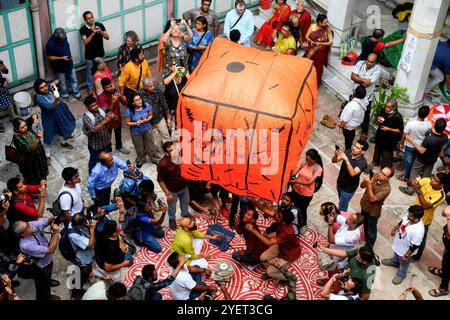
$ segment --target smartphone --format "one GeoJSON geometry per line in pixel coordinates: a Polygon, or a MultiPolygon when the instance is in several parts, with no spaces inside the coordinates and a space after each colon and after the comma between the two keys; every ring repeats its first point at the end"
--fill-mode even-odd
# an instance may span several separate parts
{"type": "Polygon", "coordinates": [[[340,150],[340,147],[337,145],[335,145],[335,149],[336,151],[340,150]]]}
{"type": "Polygon", "coordinates": [[[181,21],[181,17],[180,19],[174,19],[177,24],[178,22],[178,25],[181,21]]]}
{"type": "Polygon", "coordinates": [[[374,175],[374,173],[372,169],[371,171],[370,169],[369,174],[370,179],[372,179],[374,175]]]}
{"type": "Polygon", "coordinates": [[[312,246],[313,248],[317,248],[318,244],[317,240],[312,246]]]}

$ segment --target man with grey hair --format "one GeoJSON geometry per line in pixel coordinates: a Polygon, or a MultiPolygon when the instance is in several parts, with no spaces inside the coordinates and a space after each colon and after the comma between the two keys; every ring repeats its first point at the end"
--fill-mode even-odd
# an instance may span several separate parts
{"type": "Polygon", "coordinates": [[[383,110],[381,110],[376,119],[376,124],[379,125],[375,137],[375,148],[373,160],[373,165],[376,166],[380,165],[381,168],[387,167],[392,168],[393,166],[393,153],[402,137],[404,128],[402,115],[398,111],[398,103],[394,100],[388,100],[383,110]]]}
{"type": "Polygon", "coordinates": [[[13,232],[20,238],[19,243],[20,249],[23,253],[31,258],[32,263],[30,266],[31,275],[35,282],[36,292],[36,300],[60,300],[60,297],[51,294],[51,287],[59,285],[59,282],[51,279],[53,264],[53,255],[56,250],[60,236],[60,226],[54,223],[54,216],[38,219],[40,220],[27,222],[21,221],[15,222],[12,227],[13,232]],[[50,242],[46,238],[43,231],[50,223],[52,234],[50,242]]]}
{"type": "Polygon", "coordinates": [[[154,150],[151,151],[152,157],[151,161],[156,164],[165,155],[161,145],[170,140],[170,136],[168,128],[172,128],[172,115],[169,110],[163,91],[156,85],[155,80],[151,77],[146,77],[143,81],[143,88],[139,92],[144,101],[152,106],[153,117],[151,121],[152,126],[151,133],[154,139],[154,150]]]}

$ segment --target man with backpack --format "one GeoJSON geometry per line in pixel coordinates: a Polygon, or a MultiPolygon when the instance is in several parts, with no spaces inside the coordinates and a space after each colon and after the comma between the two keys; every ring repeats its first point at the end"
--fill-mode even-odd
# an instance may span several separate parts
{"type": "Polygon", "coordinates": [[[94,220],[88,221],[84,215],[80,213],[76,213],[72,218],[70,223],[67,228],[63,229],[61,233],[61,238],[59,242],[59,248],[61,253],[64,258],[79,267],[80,273],[79,283],[75,278],[75,288],[72,289],[72,298],[77,300],[81,299],[86,290],[85,289],[88,285],[92,270],[92,264],[94,255],[95,237],[95,228],[98,221],[94,220]]]}
{"type": "Polygon", "coordinates": [[[53,214],[61,215],[64,219],[65,225],[69,223],[71,218],[74,214],[83,212],[84,207],[82,198],[80,182],[81,182],[79,173],[77,169],[72,167],[64,168],[61,175],[64,180],[64,184],[59,191],[58,194],[57,202],[53,209],[59,209],[59,212],[53,212],[53,214]]]}
{"type": "Polygon", "coordinates": [[[143,267],[141,273],[142,275],[136,277],[131,288],[128,291],[128,300],[135,300],[156,301],[163,300],[162,295],[158,291],[172,284],[177,276],[179,272],[183,267],[186,260],[185,256],[180,256],[178,260],[178,265],[171,274],[165,279],[161,281],[156,282],[158,278],[158,273],[153,264],[148,264],[143,267]]]}
{"type": "Polygon", "coordinates": [[[89,165],[89,175],[98,161],[99,155],[102,151],[112,151],[111,144],[111,137],[109,132],[108,123],[116,117],[113,112],[104,113],[106,112],[98,106],[95,97],[89,96],[84,99],[84,104],[88,110],[83,115],[83,132],[88,138],[88,149],[90,154],[89,165]]]}

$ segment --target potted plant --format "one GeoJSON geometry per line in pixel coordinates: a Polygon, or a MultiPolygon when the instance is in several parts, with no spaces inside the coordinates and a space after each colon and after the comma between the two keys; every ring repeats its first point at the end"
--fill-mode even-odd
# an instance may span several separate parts
{"type": "Polygon", "coordinates": [[[375,123],[376,118],[380,112],[385,106],[386,102],[389,100],[395,100],[399,103],[402,102],[409,103],[409,97],[407,93],[407,88],[399,86],[395,84],[391,86],[387,83],[383,83],[379,90],[378,94],[374,94],[371,109],[372,107],[371,113],[372,119],[375,123]]]}

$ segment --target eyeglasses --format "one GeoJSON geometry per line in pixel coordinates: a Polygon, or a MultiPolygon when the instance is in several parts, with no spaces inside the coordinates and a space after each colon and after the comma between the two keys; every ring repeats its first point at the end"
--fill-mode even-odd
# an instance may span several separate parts
{"type": "Polygon", "coordinates": [[[47,87],[47,84],[44,83],[44,85],[43,83],[40,87],[39,85],[39,89],[43,89],[47,87]]]}

